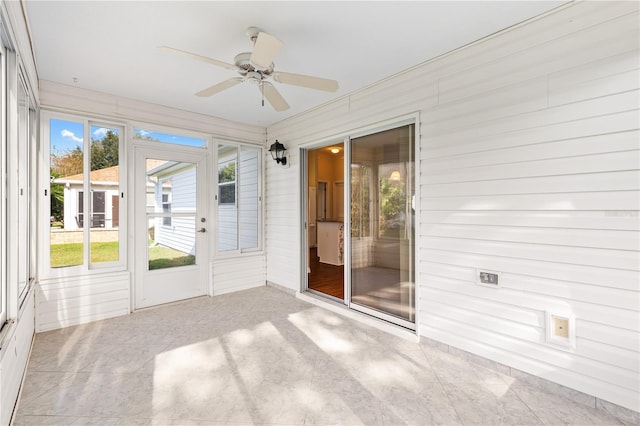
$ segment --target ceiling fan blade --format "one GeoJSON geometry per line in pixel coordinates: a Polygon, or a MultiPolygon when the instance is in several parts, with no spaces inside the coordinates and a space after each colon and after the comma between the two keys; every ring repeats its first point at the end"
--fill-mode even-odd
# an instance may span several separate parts
{"type": "Polygon", "coordinates": [[[243,82],[243,80],[241,77],[237,77],[219,83],[198,92],[194,95],[201,97],[207,97],[212,96],[220,92],[243,82]]]}
{"type": "Polygon", "coordinates": [[[236,65],[228,63],[211,58],[203,56],[186,51],[166,46],[159,46],[159,48],[164,50],[182,55],[203,62],[224,68],[234,70],[238,69],[236,65]]]}
{"type": "Polygon", "coordinates": [[[282,72],[275,72],[271,75],[275,81],[286,84],[330,92],[336,92],[339,86],[337,81],[333,80],[297,74],[282,72]]]}
{"type": "Polygon", "coordinates": [[[260,32],[257,37],[252,54],[250,59],[251,63],[263,69],[268,69],[284,45],[284,43],[275,37],[267,33],[260,32]]]}
{"type": "Polygon", "coordinates": [[[271,105],[276,111],[284,111],[289,109],[289,105],[273,85],[268,82],[263,81],[259,87],[263,94],[263,95],[271,105]]]}

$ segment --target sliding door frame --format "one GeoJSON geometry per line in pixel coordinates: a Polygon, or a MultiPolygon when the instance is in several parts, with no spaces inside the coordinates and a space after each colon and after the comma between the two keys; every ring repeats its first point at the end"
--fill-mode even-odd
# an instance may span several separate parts
{"type": "Polygon", "coordinates": [[[308,171],[307,154],[310,150],[340,142],[344,142],[344,210],[344,251],[345,255],[344,264],[344,304],[351,309],[397,325],[415,332],[419,334],[419,293],[418,278],[420,274],[420,263],[418,259],[418,241],[420,237],[420,222],[419,218],[420,206],[420,172],[421,163],[419,155],[420,133],[420,118],[419,111],[364,126],[340,134],[335,136],[299,145],[300,157],[301,230],[303,234],[301,240],[301,292],[309,291],[307,269],[309,265],[308,252],[308,171]],[[351,302],[351,250],[352,246],[351,233],[351,140],[411,124],[414,124],[411,147],[414,153],[414,171],[413,175],[414,203],[414,209],[416,213],[414,220],[414,237],[412,243],[412,257],[414,293],[414,322],[410,322],[388,314],[356,304],[351,302]]]}

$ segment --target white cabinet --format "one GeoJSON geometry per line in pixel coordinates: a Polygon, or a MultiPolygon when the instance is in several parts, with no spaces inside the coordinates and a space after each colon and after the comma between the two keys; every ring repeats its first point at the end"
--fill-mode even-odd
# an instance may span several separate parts
{"type": "Polygon", "coordinates": [[[320,261],[320,262],[335,265],[344,265],[344,224],[341,222],[319,222],[316,223],[318,228],[317,247],[317,251],[320,261]]]}

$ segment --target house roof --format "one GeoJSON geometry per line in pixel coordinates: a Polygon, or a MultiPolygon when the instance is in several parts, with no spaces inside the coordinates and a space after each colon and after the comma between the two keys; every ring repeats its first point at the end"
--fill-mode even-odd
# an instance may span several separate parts
{"type": "MultiPolygon", "coordinates": [[[[90,180],[92,184],[113,185],[118,185],[119,181],[119,166],[113,166],[107,168],[96,170],[90,172],[90,180]]],[[[79,184],[83,182],[83,173],[53,179],[55,183],[63,184],[70,183],[77,183],[79,184]]],[[[147,159],[147,171],[152,170],[167,162],[166,160],[151,159],[147,159]]]]}

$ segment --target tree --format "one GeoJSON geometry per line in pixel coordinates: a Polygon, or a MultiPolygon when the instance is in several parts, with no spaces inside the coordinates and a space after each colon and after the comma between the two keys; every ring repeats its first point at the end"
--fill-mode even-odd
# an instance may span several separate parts
{"type": "Polygon", "coordinates": [[[59,154],[51,154],[51,176],[69,176],[82,173],[83,169],[83,150],[79,147],[77,147],[72,150],[63,152],[59,154]]]}
{"type": "Polygon", "coordinates": [[[398,237],[404,226],[405,219],[404,215],[405,211],[405,202],[406,198],[405,191],[405,186],[403,182],[393,182],[386,178],[380,179],[380,236],[387,237],[398,237]]]}
{"type": "Polygon", "coordinates": [[[101,139],[91,139],[91,171],[98,170],[118,165],[119,163],[119,136],[111,130],[107,130],[104,137],[101,139]]]}
{"type": "Polygon", "coordinates": [[[50,202],[51,206],[50,209],[51,219],[54,221],[62,221],[64,216],[64,189],[63,185],[53,182],[53,179],[59,177],[59,173],[51,171],[50,194],[50,202]]]}

